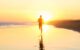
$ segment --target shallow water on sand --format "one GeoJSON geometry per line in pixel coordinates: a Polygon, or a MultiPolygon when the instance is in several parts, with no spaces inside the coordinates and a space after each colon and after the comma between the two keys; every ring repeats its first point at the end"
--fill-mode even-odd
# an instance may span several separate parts
{"type": "MultiPolygon", "coordinates": [[[[3,27],[5,26],[0,27],[0,50],[39,50],[39,45],[40,31],[37,25],[35,26],[36,25],[31,26],[27,25],[22,25],[24,26],[7,26],[3,27]]],[[[80,33],[78,32],[72,31],[72,30],[57,28],[56,27],[49,25],[44,25],[43,28],[43,39],[45,50],[80,50],[80,33]]]]}

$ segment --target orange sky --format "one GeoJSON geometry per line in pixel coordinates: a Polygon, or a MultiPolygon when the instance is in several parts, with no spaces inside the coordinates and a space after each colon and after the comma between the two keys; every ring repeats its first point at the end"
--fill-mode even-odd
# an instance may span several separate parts
{"type": "Polygon", "coordinates": [[[52,20],[55,19],[80,19],[80,13],[79,15],[80,11],[80,0],[0,0],[0,21],[36,21],[37,20],[36,16],[37,18],[37,13],[42,10],[47,11],[49,11],[52,15],[52,17],[53,15],[52,20]]]}

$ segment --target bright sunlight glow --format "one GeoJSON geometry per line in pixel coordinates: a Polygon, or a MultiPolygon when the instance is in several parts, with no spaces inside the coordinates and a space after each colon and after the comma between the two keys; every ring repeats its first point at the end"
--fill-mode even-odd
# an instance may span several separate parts
{"type": "Polygon", "coordinates": [[[42,16],[42,17],[44,21],[44,22],[48,22],[52,17],[52,16],[49,12],[45,11],[40,11],[38,15],[38,18],[41,14],[42,16]]]}

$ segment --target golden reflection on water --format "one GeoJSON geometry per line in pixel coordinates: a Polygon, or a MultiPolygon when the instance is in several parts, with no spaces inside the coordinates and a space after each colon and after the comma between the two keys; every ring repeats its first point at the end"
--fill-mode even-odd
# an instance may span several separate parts
{"type": "Polygon", "coordinates": [[[45,34],[51,30],[49,29],[55,29],[55,27],[50,25],[46,25],[44,24],[42,28],[43,29],[43,33],[45,33],[45,34]]]}
{"type": "Polygon", "coordinates": [[[49,27],[48,25],[43,25],[43,33],[46,33],[48,31],[49,27]]]}
{"type": "Polygon", "coordinates": [[[43,25],[43,34],[42,32],[44,40],[44,41],[48,42],[49,38],[49,37],[53,35],[54,38],[56,35],[55,31],[56,32],[57,31],[54,26],[48,25],[43,25]]]}
{"type": "MultiPolygon", "coordinates": [[[[43,37],[44,45],[46,49],[47,50],[50,48],[52,48],[52,50],[55,48],[52,47],[61,48],[66,48],[64,47],[69,48],[74,47],[72,48],[76,47],[79,47],[80,45],[79,40],[80,41],[78,38],[80,38],[78,32],[73,31],[71,30],[58,28],[55,27],[50,25],[43,25],[43,37]],[[77,45],[76,41],[77,42],[79,43],[79,46],[74,46],[77,45]]],[[[55,49],[55,50],[56,50],[57,49],[55,49]]]]}
{"type": "MultiPolygon", "coordinates": [[[[39,43],[38,42],[40,41],[38,41],[40,33],[40,31],[37,24],[37,26],[33,25],[35,26],[17,26],[13,27],[15,26],[4,27],[0,27],[0,46],[3,46],[3,50],[4,50],[6,46],[7,49],[7,47],[12,48],[10,47],[15,47],[19,49],[24,49],[25,48],[27,50],[38,50],[39,43]],[[35,47],[36,46],[38,47],[35,47]]],[[[43,33],[43,38],[45,49],[46,50],[54,50],[52,49],[57,50],[57,47],[59,49],[66,48],[75,48],[73,47],[78,48],[80,48],[80,34],[76,32],[69,30],[58,28],[53,27],[55,26],[47,25],[43,25],[43,31],[42,35],[43,33]]],[[[65,50],[67,49],[63,49],[65,50]]]]}

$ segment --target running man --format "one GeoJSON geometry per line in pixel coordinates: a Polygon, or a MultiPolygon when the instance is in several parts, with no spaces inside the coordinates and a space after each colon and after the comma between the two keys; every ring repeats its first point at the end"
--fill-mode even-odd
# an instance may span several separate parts
{"type": "Polygon", "coordinates": [[[42,16],[41,14],[39,20],[38,18],[39,25],[39,29],[42,30],[42,26],[43,22],[42,16]]]}

